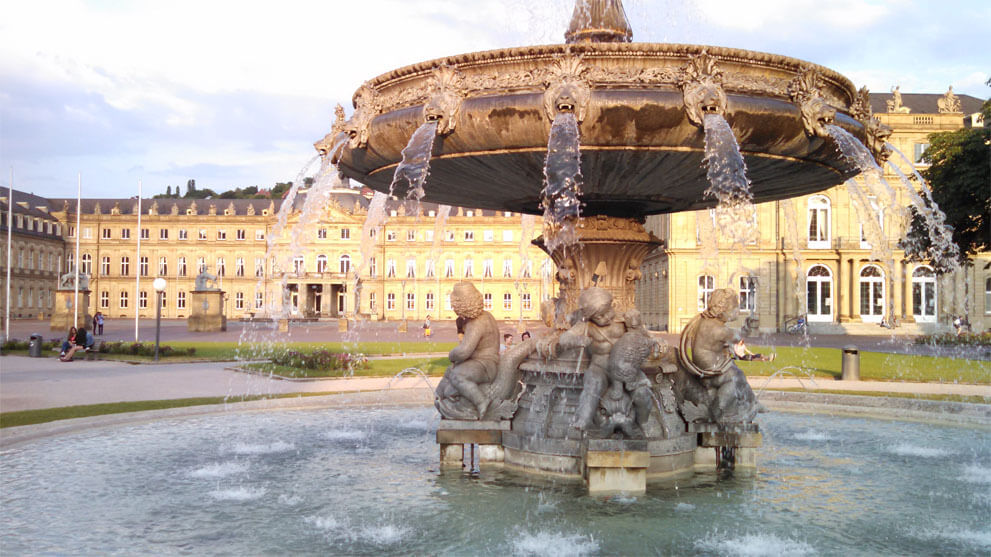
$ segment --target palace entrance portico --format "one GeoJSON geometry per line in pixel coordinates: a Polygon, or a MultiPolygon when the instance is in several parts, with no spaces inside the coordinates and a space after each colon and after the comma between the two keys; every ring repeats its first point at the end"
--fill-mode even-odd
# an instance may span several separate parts
{"type": "Polygon", "coordinates": [[[303,275],[295,275],[290,277],[287,282],[291,312],[295,315],[307,318],[336,318],[345,316],[348,311],[346,278],[343,273],[307,273],[303,275]]]}

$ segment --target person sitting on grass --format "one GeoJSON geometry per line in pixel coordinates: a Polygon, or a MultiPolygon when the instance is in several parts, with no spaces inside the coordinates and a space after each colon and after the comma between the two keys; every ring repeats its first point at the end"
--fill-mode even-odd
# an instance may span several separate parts
{"type": "Polygon", "coordinates": [[[733,355],[736,359],[748,361],[764,361],[771,362],[775,359],[776,354],[772,353],[766,356],[759,354],[755,354],[748,349],[745,344],[743,339],[741,339],[734,344],[733,345],[733,355]]]}
{"type": "Polygon", "coordinates": [[[70,327],[67,338],[62,344],[60,354],[60,358],[63,358],[70,349],[74,346],[77,334],[77,330],[75,326],[70,327]]]}
{"type": "Polygon", "coordinates": [[[80,328],[77,332],[75,338],[75,344],[66,352],[65,356],[60,357],[60,360],[64,362],[68,362],[73,360],[73,356],[77,350],[84,350],[94,347],[95,341],[91,333],[84,328],[80,328]]]}

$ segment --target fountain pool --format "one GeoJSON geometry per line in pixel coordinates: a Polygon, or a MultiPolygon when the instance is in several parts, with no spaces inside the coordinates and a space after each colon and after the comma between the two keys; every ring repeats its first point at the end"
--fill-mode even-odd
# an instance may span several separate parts
{"type": "Polygon", "coordinates": [[[645,496],[591,498],[580,481],[525,475],[497,467],[485,467],[478,477],[438,469],[434,434],[439,418],[433,408],[353,407],[340,409],[234,412],[93,430],[20,444],[0,452],[1,545],[7,554],[563,554],[842,555],[985,554],[991,549],[991,446],[986,432],[927,424],[774,412],[761,417],[765,440],[758,471],[721,477],[714,472],[698,472],[651,483],[645,496]]]}

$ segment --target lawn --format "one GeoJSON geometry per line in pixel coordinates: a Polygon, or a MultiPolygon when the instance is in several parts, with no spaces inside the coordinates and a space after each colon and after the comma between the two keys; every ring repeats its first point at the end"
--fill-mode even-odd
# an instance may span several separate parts
{"type": "MultiPolygon", "coordinates": [[[[991,361],[871,352],[860,352],[860,378],[864,380],[959,383],[986,384],[991,383],[991,361]]],[[[839,378],[841,374],[841,350],[833,348],[778,347],[750,347],[756,353],[776,353],[774,362],[738,362],[741,369],[749,376],[769,376],[782,369],[799,376],[810,374],[817,377],[839,378]]]]}
{"type": "MultiPolygon", "coordinates": [[[[355,369],[353,375],[357,377],[370,377],[393,376],[404,370],[414,368],[430,376],[441,376],[450,362],[446,357],[434,358],[424,357],[426,358],[406,358],[372,359],[368,361],[368,367],[355,369]]],[[[265,374],[272,374],[289,378],[308,378],[341,377],[347,376],[347,372],[343,370],[313,370],[279,365],[267,362],[251,362],[240,366],[246,369],[265,374]]]]}

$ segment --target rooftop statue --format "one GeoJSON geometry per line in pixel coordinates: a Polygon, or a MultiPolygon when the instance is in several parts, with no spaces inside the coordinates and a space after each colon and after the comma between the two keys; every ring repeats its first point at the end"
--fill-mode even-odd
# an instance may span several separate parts
{"type": "Polygon", "coordinates": [[[937,100],[938,112],[941,113],[961,113],[961,103],[958,97],[953,92],[952,86],[949,86],[948,91],[943,96],[943,97],[937,100]]]}
{"type": "Polygon", "coordinates": [[[908,107],[903,105],[902,100],[902,96],[900,92],[900,86],[894,86],[891,90],[893,98],[886,101],[887,112],[904,113],[908,113],[912,110],[908,107]]]}

